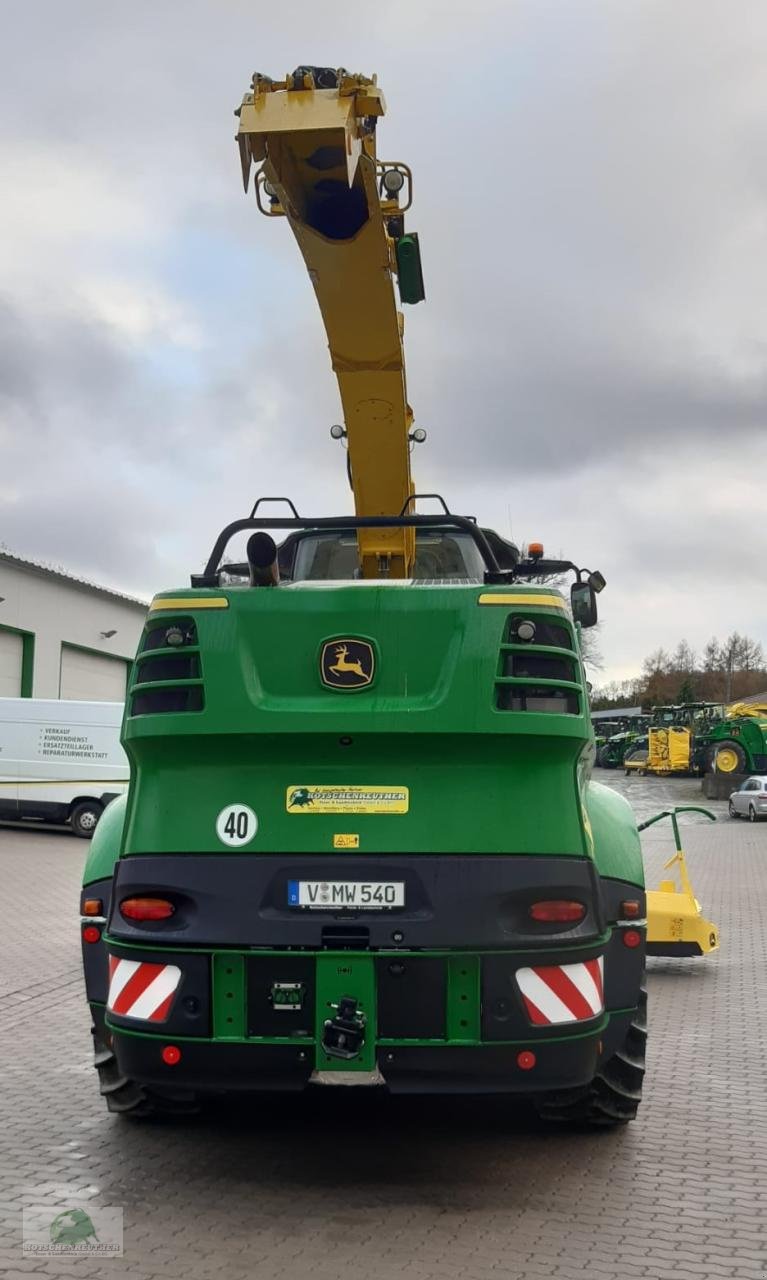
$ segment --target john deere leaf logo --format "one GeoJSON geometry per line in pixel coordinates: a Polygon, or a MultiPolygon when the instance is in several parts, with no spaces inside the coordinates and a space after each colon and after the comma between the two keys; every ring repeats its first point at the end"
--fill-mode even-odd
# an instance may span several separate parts
{"type": "Polygon", "coordinates": [[[320,672],[322,681],[325,686],[334,690],[349,691],[366,687],[372,683],[375,669],[375,657],[373,646],[367,641],[348,638],[337,638],[324,643],[320,659],[320,672]]]}
{"type": "Polygon", "coordinates": [[[96,1232],[91,1219],[83,1209],[70,1209],[57,1215],[52,1222],[50,1228],[50,1234],[51,1242],[55,1244],[75,1245],[90,1239],[98,1240],[96,1232]]]}

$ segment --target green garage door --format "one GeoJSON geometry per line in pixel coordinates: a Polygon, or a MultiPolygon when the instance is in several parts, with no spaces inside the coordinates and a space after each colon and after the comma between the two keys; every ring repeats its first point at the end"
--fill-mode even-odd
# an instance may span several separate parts
{"type": "Polygon", "coordinates": [[[22,695],[22,680],[23,640],[22,636],[16,633],[0,629],[0,697],[18,697],[22,695]]]}
{"type": "Polygon", "coordinates": [[[63,644],[61,650],[60,682],[59,695],[61,699],[74,700],[123,702],[125,698],[128,665],[124,659],[87,651],[63,644]]]}

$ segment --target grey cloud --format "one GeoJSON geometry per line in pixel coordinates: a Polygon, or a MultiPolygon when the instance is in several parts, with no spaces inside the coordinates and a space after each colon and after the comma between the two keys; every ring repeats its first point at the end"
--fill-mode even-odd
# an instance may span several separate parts
{"type": "MultiPolygon", "coordinates": [[[[763,434],[767,375],[763,228],[764,6],[687,0],[606,5],[598,0],[559,5],[488,3],[467,10],[427,0],[417,6],[396,0],[351,26],[346,6],[296,0],[289,13],[257,14],[246,0],[190,0],[183,13],[142,0],[122,9],[42,0],[6,22],[6,65],[0,89],[0,139],[42,159],[51,146],[73,171],[82,165],[146,210],[146,226],[101,229],[91,245],[71,235],[54,267],[64,285],[94,271],[156,282],[194,311],[204,332],[199,352],[180,354],[151,336],[131,346],[81,306],[10,292],[0,311],[0,537],[14,547],[139,591],[180,580],[203,559],[219,525],[247,509],[258,492],[291,492],[305,511],[349,510],[341,452],[326,436],[339,404],[313,295],[286,226],[260,223],[239,188],[232,111],[255,67],[279,75],[305,56],[379,72],[390,108],[381,128],[381,152],[413,162],[417,190],[410,225],[421,233],[428,302],[406,314],[409,395],[430,443],[413,455],[419,489],[444,488],[454,505],[504,526],[511,507],[517,536],[539,536],[608,571],[615,646],[607,664],[639,659],[658,620],[626,619],[662,564],[680,599],[667,620],[675,635],[686,631],[682,588],[715,575],[740,589],[759,552],[745,513],[756,498],[725,492],[731,469],[763,434]],[[174,255],[192,233],[206,247],[181,271],[174,255]],[[216,256],[241,263],[241,272],[217,278],[216,256]],[[737,564],[726,553],[721,527],[741,544],[737,564]]],[[[20,255],[45,250],[45,227],[20,238],[20,255]]]]}
{"type": "MultiPolygon", "coordinates": [[[[73,398],[79,401],[81,409],[105,408],[119,396],[128,379],[127,363],[118,350],[93,324],[69,316],[64,321],[0,297],[0,395],[29,420],[35,420],[42,428],[49,415],[70,404],[73,398]]],[[[88,418],[84,413],[77,426],[87,428],[88,418]]]]}
{"type": "Polygon", "coordinates": [[[434,424],[434,443],[463,468],[490,476],[507,467],[510,476],[539,478],[555,471],[576,471],[598,460],[655,453],[659,467],[673,465],[677,445],[683,440],[718,440],[725,428],[735,447],[757,439],[765,425],[767,379],[746,386],[721,371],[699,366],[693,358],[685,367],[674,367],[663,351],[645,347],[629,353],[611,339],[567,343],[567,335],[552,325],[549,333],[530,326],[523,334],[521,314],[511,313],[505,342],[471,335],[439,371],[431,351],[426,366],[436,393],[427,400],[429,418],[434,424]],[[482,448],[466,448],[467,433],[482,448]]]}

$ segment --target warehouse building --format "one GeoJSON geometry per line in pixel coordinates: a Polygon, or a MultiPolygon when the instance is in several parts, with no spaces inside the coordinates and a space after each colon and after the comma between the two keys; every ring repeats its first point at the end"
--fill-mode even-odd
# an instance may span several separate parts
{"type": "Polygon", "coordinates": [[[82,580],[0,550],[0,696],[99,701],[124,701],[130,664],[137,647],[147,609],[146,602],[82,580]]]}

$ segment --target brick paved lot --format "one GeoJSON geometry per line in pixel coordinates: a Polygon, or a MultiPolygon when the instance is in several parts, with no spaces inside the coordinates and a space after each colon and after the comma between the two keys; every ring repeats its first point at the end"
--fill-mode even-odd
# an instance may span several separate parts
{"type": "MultiPolygon", "coordinates": [[[[545,1129],[526,1111],[499,1100],[391,1099],[356,1090],[324,1091],[317,1098],[225,1106],[178,1126],[142,1127],[108,1117],[98,1096],[78,967],[77,890],[85,843],[63,834],[0,830],[0,1035],[2,1039],[2,1124],[0,1134],[0,1274],[12,1280],[23,1275],[164,1277],[288,1280],[381,1276],[389,1280],[494,1280],[535,1277],[705,1280],[709,1277],[767,1278],[767,995],[764,914],[767,903],[767,826],[724,821],[685,828],[693,883],[707,913],[722,926],[723,950],[705,961],[650,961],[651,1041],[645,1100],[637,1123],[618,1133],[577,1134],[545,1129]],[[79,1205],[124,1207],[125,1257],[116,1260],[23,1258],[20,1240],[22,1204],[48,1206],[51,1214],[79,1205]]],[[[668,803],[700,800],[697,785],[610,776],[645,816],[668,803]]],[[[669,837],[654,827],[645,838],[649,884],[657,881],[669,837]]]]}

